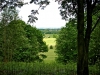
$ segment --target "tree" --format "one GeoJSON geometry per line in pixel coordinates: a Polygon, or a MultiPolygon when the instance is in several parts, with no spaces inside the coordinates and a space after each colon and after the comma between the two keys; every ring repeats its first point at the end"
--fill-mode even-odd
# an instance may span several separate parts
{"type": "MultiPolygon", "coordinates": [[[[7,43],[10,44],[7,42],[7,38],[8,37],[7,34],[9,34],[9,33],[7,33],[7,29],[9,29],[6,26],[8,26],[9,22],[11,22],[12,20],[17,20],[18,19],[18,13],[17,10],[15,8],[12,9],[12,8],[9,7],[5,7],[4,9],[2,9],[2,11],[0,15],[1,16],[1,19],[0,19],[1,39],[3,40],[1,42],[5,42],[3,44],[1,43],[2,44],[1,47],[2,47],[2,49],[4,52],[3,52],[3,55],[4,55],[4,61],[8,61],[11,60],[12,55],[11,56],[7,56],[8,55],[9,50],[7,50],[7,47],[9,47],[7,46],[7,43]],[[7,50],[7,51],[6,51],[7,50]]],[[[10,53],[9,53],[10,54],[10,53]]]]}
{"type": "MultiPolygon", "coordinates": [[[[22,7],[24,4],[28,4],[23,2],[22,0],[0,0],[0,10],[2,12],[6,8],[9,7],[9,8],[13,9],[17,7],[22,7]]],[[[39,10],[41,7],[42,9],[45,8],[49,4],[49,1],[48,0],[45,0],[45,1],[43,0],[43,1],[41,0],[41,1],[38,1],[38,0],[31,0],[30,3],[33,3],[37,5],[39,5],[39,10]]],[[[32,12],[31,15],[29,15],[29,21],[27,21],[31,23],[31,22],[34,22],[35,20],[37,20],[37,17],[36,18],[34,14],[37,14],[38,13],[38,10],[32,10],[32,12]]],[[[39,47],[38,47],[40,51],[44,51],[45,50],[45,51],[49,51],[47,50],[47,47],[45,42],[35,42],[40,44],[39,47]],[[40,46],[41,46],[41,49],[40,49],[40,46]],[[44,49],[45,48],[45,49],[44,49]]],[[[4,26],[3,30],[4,29],[4,34],[6,34],[6,29],[7,27],[4,26]]],[[[6,44],[6,35],[3,37],[5,41],[6,44]]],[[[4,48],[4,52],[6,57],[6,49],[4,48]]],[[[47,56],[41,54],[40,56],[42,56],[44,58],[47,56]]],[[[3,22],[6,24],[6,22],[8,22],[8,21],[3,22]]],[[[39,56],[37,55],[37,58],[39,58],[39,56]]],[[[1,25],[4,25],[4,24],[1,24],[1,25]]],[[[38,38],[35,36],[35,38],[38,38]]],[[[5,16],[4,18],[6,18],[5,16]]],[[[5,59],[7,58],[5,57],[5,59]]],[[[25,40],[25,39],[24,39],[25,40]]],[[[36,46],[37,47],[37,46],[36,46]]],[[[21,48],[22,49],[22,48],[21,48]]],[[[38,51],[39,52],[39,51],[38,51]]],[[[6,61],[6,60],[5,61],[6,61]]]]}
{"type": "MultiPolygon", "coordinates": [[[[39,52],[47,52],[48,50],[47,46],[46,45],[43,41],[43,37],[41,32],[35,28],[30,26],[31,25],[24,24],[26,23],[20,20],[13,20],[15,21],[11,21],[7,27],[7,31],[6,35],[9,36],[5,39],[9,41],[6,41],[9,45],[6,46],[10,49],[9,50],[13,51],[11,52],[12,54],[12,60],[14,61],[18,61],[27,62],[42,61],[45,57],[46,59],[46,55],[40,54],[39,56],[39,52]]],[[[11,56],[10,52],[8,56],[11,56]]]]}
{"type": "Polygon", "coordinates": [[[12,52],[13,50],[12,60],[15,61],[27,61],[25,60],[30,61],[28,59],[29,53],[28,55],[29,51],[29,48],[30,50],[31,46],[27,37],[26,38],[26,33],[24,29],[26,25],[25,22],[24,22],[20,20],[15,20],[11,21],[7,27],[8,31],[7,29],[8,36],[9,36],[11,37],[7,37],[11,42],[10,41],[8,46],[11,47],[12,52]]]}
{"type": "MultiPolygon", "coordinates": [[[[37,29],[36,28],[26,24],[26,23],[21,20],[14,20],[12,21],[6,26],[4,28],[6,27],[6,36],[8,36],[4,39],[6,40],[0,39],[0,47],[1,45],[0,51],[1,51],[3,55],[0,56],[3,57],[1,60],[4,59],[4,61],[8,62],[10,61],[14,61],[27,62],[42,61],[43,61],[44,58],[46,58],[46,55],[40,54],[38,53],[43,52],[47,52],[48,50],[47,46],[45,42],[43,42],[43,37],[41,32],[37,29]],[[7,43],[2,42],[4,41],[7,43]],[[4,51],[3,49],[4,47],[4,51]]],[[[3,28],[0,28],[1,29],[0,33],[1,35],[1,39],[2,37],[3,32],[2,34],[2,32],[3,28]]]]}
{"type": "Polygon", "coordinates": [[[13,56],[16,51],[18,47],[22,46],[26,47],[24,46],[28,47],[26,46],[26,42],[28,42],[28,40],[29,39],[25,38],[25,32],[23,28],[25,26],[23,26],[25,23],[19,20],[17,21],[13,20],[15,21],[12,21],[6,26],[2,28],[0,28],[3,32],[3,30],[5,31],[5,34],[1,32],[1,35],[3,35],[6,37],[4,39],[3,36],[1,36],[2,39],[0,41],[2,41],[1,45],[2,45],[1,49],[3,54],[4,59],[3,57],[4,61],[8,62],[13,60],[13,56]],[[3,29],[5,29],[7,30],[5,30],[3,29]]]}
{"type": "Polygon", "coordinates": [[[75,20],[70,20],[67,24],[66,22],[66,26],[62,28],[61,29],[58,35],[58,37],[56,41],[56,51],[55,52],[57,53],[58,57],[57,56],[57,61],[62,63],[67,64],[67,62],[72,61],[76,61],[77,59],[77,52],[76,43],[77,45],[76,40],[76,33],[77,35],[76,26],[75,22],[76,24],[75,20]]]}
{"type": "MultiPolygon", "coordinates": [[[[43,42],[43,36],[41,31],[40,31],[36,28],[29,25],[26,25],[25,29],[26,33],[26,36],[29,40],[29,42],[32,46],[32,51],[37,51],[37,53],[33,54],[33,55],[37,56],[35,57],[39,59],[38,60],[38,61],[42,61],[45,57],[46,59],[46,55],[42,54],[38,54],[41,52],[48,52],[48,48],[45,42],[43,42]]],[[[36,60],[37,60],[37,59],[36,59],[36,60]]]]}
{"type": "Polygon", "coordinates": [[[0,41],[2,42],[0,43],[2,56],[0,57],[2,57],[2,61],[9,62],[7,61],[12,61],[13,57],[12,59],[13,53],[14,45],[11,43],[13,39],[14,42],[13,35],[13,31],[14,33],[12,26],[10,27],[12,28],[11,31],[9,27],[10,25],[9,24],[11,21],[19,19],[18,14],[18,12],[15,7],[11,6],[13,5],[9,3],[12,3],[9,1],[1,0],[0,3],[1,8],[0,6],[1,11],[0,9],[1,13],[0,11],[0,26],[1,32],[0,30],[1,36],[0,34],[1,38],[0,41]],[[6,4],[7,3],[9,4],[6,4]]]}
{"type": "MultiPolygon", "coordinates": [[[[77,53],[75,49],[73,52],[72,48],[76,49],[76,37],[77,33],[74,32],[77,32],[75,27],[74,26],[75,22],[72,20],[72,21],[71,21],[67,23],[66,22],[66,27],[61,28],[61,30],[59,34],[57,35],[59,36],[56,41],[56,51],[55,51],[57,54],[58,55],[57,60],[58,61],[65,64],[69,61],[74,59],[74,62],[77,58],[77,53]],[[71,22],[73,21],[73,23],[71,22]],[[64,56],[65,55],[67,56],[64,56]],[[71,58],[72,57],[74,58],[71,58]]],[[[100,54],[99,56],[100,51],[99,53],[100,49],[99,50],[100,42],[99,44],[100,38],[99,40],[100,35],[99,30],[100,26],[97,26],[96,28],[91,35],[91,37],[89,49],[89,57],[88,61],[89,59],[89,64],[93,65],[99,61],[100,59],[100,54]]]]}
{"type": "Polygon", "coordinates": [[[93,30],[94,30],[100,19],[99,17],[100,17],[99,15],[96,22],[93,26],[92,23],[93,25],[92,20],[93,20],[92,17],[93,15],[97,15],[100,9],[99,8],[99,0],[85,0],[87,1],[83,0],[55,0],[58,1],[61,5],[60,9],[62,18],[66,20],[70,15],[75,15],[73,16],[77,18],[77,27],[78,33],[77,38],[78,54],[77,69],[77,75],[89,75],[88,66],[88,54],[89,48],[90,36],[93,30]]]}
{"type": "MultiPolygon", "coordinates": [[[[84,13],[83,0],[79,0],[81,1],[78,1],[78,12],[77,17],[78,15],[77,22],[77,27],[78,33],[77,37],[78,49],[78,55],[77,68],[77,74],[80,75],[89,75],[88,68],[88,55],[87,54],[88,52],[85,47],[86,47],[85,42],[86,41],[84,37],[84,13]],[[80,18],[80,16],[81,16],[81,17],[80,18]],[[86,54],[85,55],[85,53],[86,53],[86,54]]],[[[87,46],[87,48],[88,48],[88,47],[87,46]]]]}

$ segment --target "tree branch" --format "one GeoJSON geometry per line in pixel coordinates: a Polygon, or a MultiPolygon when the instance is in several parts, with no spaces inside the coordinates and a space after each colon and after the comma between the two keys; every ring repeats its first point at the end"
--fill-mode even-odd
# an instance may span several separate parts
{"type": "Polygon", "coordinates": [[[75,0],[72,0],[73,9],[74,9],[76,14],[78,14],[77,7],[76,9],[77,4],[75,0]]]}
{"type": "Polygon", "coordinates": [[[99,17],[94,26],[91,30],[91,34],[93,32],[98,23],[100,19],[100,17],[99,17]]]}

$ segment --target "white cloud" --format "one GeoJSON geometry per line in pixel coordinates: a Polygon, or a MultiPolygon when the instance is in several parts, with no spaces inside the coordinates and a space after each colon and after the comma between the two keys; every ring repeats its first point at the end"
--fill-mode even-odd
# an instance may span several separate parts
{"type": "MultiPolygon", "coordinates": [[[[53,1],[51,1],[50,5],[49,5],[43,10],[39,10],[39,15],[37,15],[38,19],[38,21],[35,21],[37,22],[33,24],[38,28],[59,28],[63,26],[65,26],[66,21],[65,23],[65,21],[61,19],[61,17],[59,13],[60,13],[58,9],[58,4],[53,1]]],[[[39,7],[37,6],[32,4],[30,5],[26,5],[22,7],[20,13],[19,11],[19,16],[22,16],[22,18],[25,22],[26,21],[28,20],[28,16],[31,12],[31,10],[35,8],[36,9],[39,7]]]]}

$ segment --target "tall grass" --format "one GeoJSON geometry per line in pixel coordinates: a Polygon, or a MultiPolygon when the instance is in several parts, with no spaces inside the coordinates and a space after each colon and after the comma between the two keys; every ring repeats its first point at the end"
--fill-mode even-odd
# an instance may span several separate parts
{"type": "MultiPolygon", "coordinates": [[[[50,63],[43,63],[45,62],[40,63],[38,62],[34,63],[30,62],[32,63],[18,62],[9,62],[7,63],[0,63],[0,75],[77,75],[76,72],[76,63],[70,62],[69,64],[65,65],[54,62],[50,63]]],[[[96,68],[96,66],[92,66],[88,68],[90,68],[90,75],[99,75],[98,72],[99,72],[96,68]]]]}
{"type": "Polygon", "coordinates": [[[17,62],[11,62],[7,63],[0,63],[0,75],[75,75],[76,73],[76,67],[73,63],[73,65],[67,64],[69,65],[64,65],[53,62],[54,63],[37,63],[39,62],[35,63],[31,63],[17,62]]]}

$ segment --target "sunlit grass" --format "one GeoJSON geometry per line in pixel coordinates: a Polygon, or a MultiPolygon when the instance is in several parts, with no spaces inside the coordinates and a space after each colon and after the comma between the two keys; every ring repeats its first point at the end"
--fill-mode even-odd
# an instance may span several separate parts
{"type": "Polygon", "coordinates": [[[43,40],[45,41],[48,46],[48,47],[49,51],[43,54],[47,55],[47,58],[43,61],[49,63],[55,61],[55,57],[57,57],[57,56],[54,51],[55,51],[56,38],[44,38],[43,40]],[[51,44],[53,47],[53,49],[51,49],[49,48],[50,46],[51,44]]]}
{"type": "Polygon", "coordinates": [[[45,41],[47,45],[53,45],[53,47],[56,43],[56,38],[44,38],[43,41],[45,41]]]}
{"type": "Polygon", "coordinates": [[[47,63],[55,61],[55,57],[57,57],[56,53],[55,55],[53,48],[52,50],[50,50],[44,54],[48,56],[46,57],[48,58],[44,59],[44,62],[48,62],[47,63]]]}

